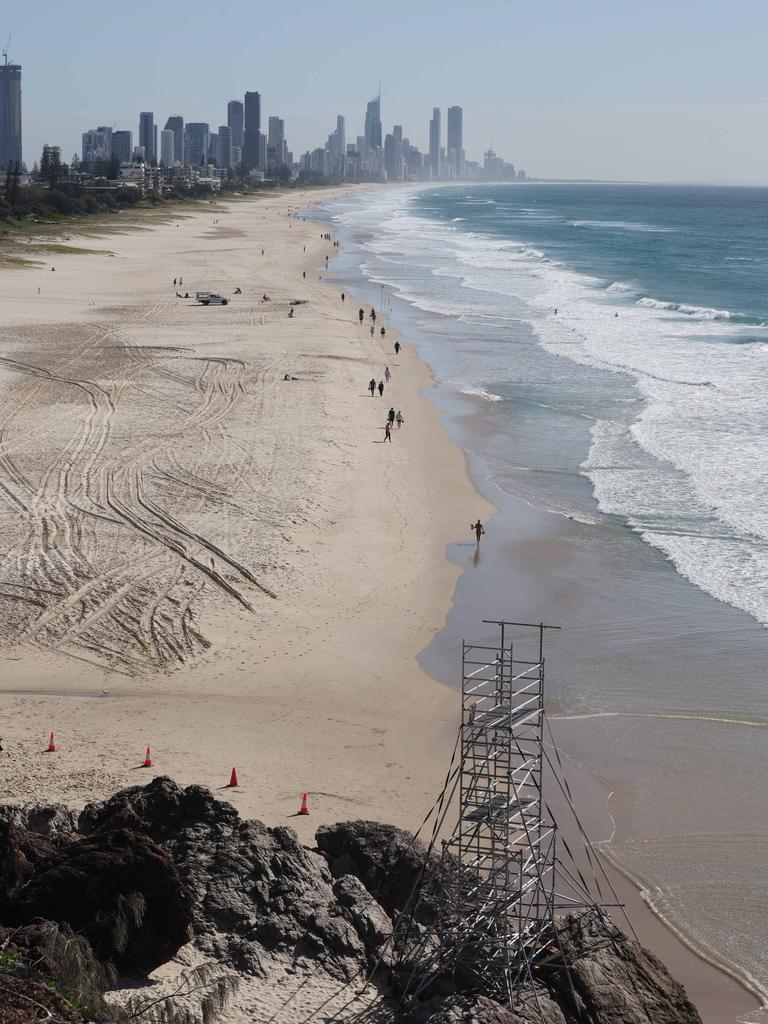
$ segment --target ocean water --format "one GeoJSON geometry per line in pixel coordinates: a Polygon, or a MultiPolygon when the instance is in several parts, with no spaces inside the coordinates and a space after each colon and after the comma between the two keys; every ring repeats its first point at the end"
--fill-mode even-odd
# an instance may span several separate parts
{"type": "Polygon", "coordinates": [[[474,481],[500,508],[478,559],[473,543],[451,545],[448,555],[465,568],[445,630],[421,657],[426,669],[449,683],[455,676],[460,637],[476,635],[481,618],[545,619],[565,626],[548,654],[556,734],[567,759],[597,779],[607,792],[605,830],[595,835],[615,863],[641,886],[647,901],[696,951],[732,972],[768,1001],[765,908],[768,904],[768,670],[768,288],[768,189],[598,185],[465,185],[382,189],[349,195],[322,211],[345,245],[332,270],[406,334],[434,370],[446,426],[467,452],[474,481]]]}
{"type": "Polygon", "coordinates": [[[589,486],[581,487],[570,478],[581,437],[571,428],[552,451],[519,452],[517,475],[498,465],[498,482],[557,511],[593,522],[596,514],[619,516],[648,543],[660,549],[683,575],[708,593],[768,624],[768,189],[577,185],[527,185],[523,186],[464,186],[392,191],[352,202],[336,218],[366,233],[364,270],[420,310],[445,316],[444,333],[455,342],[438,357],[438,377],[465,392],[508,405],[511,424],[522,415],[534,421],[545,411],[582,419],[591,439],[577,469],[589,486]],[[535,463],[538,481],[520,480],[528,463],[535,463]],[[542,359],[544,352],[560,357],[555,364],[542,359]]]}

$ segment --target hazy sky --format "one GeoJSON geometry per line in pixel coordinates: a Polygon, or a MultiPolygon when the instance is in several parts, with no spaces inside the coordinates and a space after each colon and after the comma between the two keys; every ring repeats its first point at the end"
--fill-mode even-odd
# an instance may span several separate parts
{"type": "Polygon", "coordinates": [[[467,158],[478,159],[490,141],[498,153],[535,176],[768,183],[767,85],[764,71],[768,16],[767,0],[389,0],[385,3],[339,0],[263,4],[257,0],[107,3],[102,0],[37,0],[6,6],[2,42],[12,32],[10,57],[23,66],[24,158],[31,167],[45,141],[61,145],[66,160],[79,148],[81,131],[102,123],[138,131],[138,111],[153,110],[161,128],[170,113],[216,126],[226,122],[226,103],[249,89],[262,93],[262,120],[271,113],[285,117],[287,140],[295,155],[323,144],[339,112],[346,116],[348,141],[361,131],[365,104],[382,78],[382,115],[385,131],[400,122],[413,143],[425,149],[432,106],[463,105],[467,158]]]}

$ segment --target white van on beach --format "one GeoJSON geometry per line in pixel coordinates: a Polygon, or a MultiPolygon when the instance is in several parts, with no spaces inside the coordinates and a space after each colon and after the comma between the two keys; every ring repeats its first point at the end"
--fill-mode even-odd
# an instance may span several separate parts
{"type": "Polygon", "coordinates": [[[228,298],[218,293],[212,292],[196,292],[196,301],[206,306],[211,304],[216,305],[227,305],[229,301],[228,298]]]}

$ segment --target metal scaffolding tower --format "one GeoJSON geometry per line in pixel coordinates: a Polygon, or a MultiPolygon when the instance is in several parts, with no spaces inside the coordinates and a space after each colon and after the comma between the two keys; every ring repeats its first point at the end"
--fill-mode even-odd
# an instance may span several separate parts
{"type": "Polygon", "coordinates": [[[425,888],[430,891],[430,902],[440,908],[434,928],[414,928],[411,922],[397,939],[402,962],[407,962],[410,976],[403,987],[401,1002],[427,997],[441,977],[450,976],[462,990],[480,991],[513,1007],[530,999],[536,1005],[536,983],[548,962],[567,972],[554,918],[558,910],[596,909],[603,915],[606,904],[596,902],[568,846],[564,844],[571,868],[559,857],[556,823],[545,800],[544,785],[560,790],[574,816],[599,891],[598,870],[602,871],[576,816],[567,786],[549,756],[544,701],[545,662],[544,633],[559,626],[484,620],[499,631],[492,643],[462,643],[461,723],[455,762],[449,771],[435,818],[432,847],[455,796],[458,792],[458,821],[450,837],[442,842],[441,867],[416,891],[409,918],[414,919],[425,888]]]}

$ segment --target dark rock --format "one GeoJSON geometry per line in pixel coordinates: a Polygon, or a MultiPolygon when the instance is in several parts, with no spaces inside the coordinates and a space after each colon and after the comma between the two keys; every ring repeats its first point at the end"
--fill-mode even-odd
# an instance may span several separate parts
{"type": "Polygon", "coordinates": [[[521,1018],[507,1008],[483,996],[458,996],[454,995],[441,1000],[432,1000],[429,1006],[430,1014],[424,1018],[426,1024],[523,1024],[521,1018]]]}
{"type": "Polygon", "coordinates": [[[12,823],[0,819],[0,917],[4,917],[7,909],[17,897],[26,881],[30,878],[34,870],[21,849],[18,831],[12,823]]]}
{"type": "MultiPolygon", "coordinates": [[[[684,988],[670,976],[663,964],[651,953],[635,941],[630,939],[612,923],[593,912],[585,915],[571,914],[561,922],[558,930],[566,961],[579,1004],[576,1009],[588,1019],[604,1024],[696,1024],[701,1024],[700,1016],[687,997],[684,988]]],[[[565,997],[567,983],[564,978],[560,987],[565,997]]]]}
{"type": "Polygon", "coordinates": [[[98,957],[114,963],[121,972],[145,974],[169,960],[191,937],[191,902],[176,869],[166,854],[149,838],[126,829],[116,829],[64,845],[52,856],[38,865],[6,914],[7,924],[28,924],[37,916],[64,923],[86,935],[98,957]],[[139,923],[125,912],[125,900],[138,894],[144,899],[145,909],[143,918],[139,923]],[[124,918],[125,926],[121,929],[120,921],[124,918]]]}
{"type": "Polygon", "coordinates": [[[433,882],[441,870],[440,856],[433,852],[428,854],[424,844],[414,839],[412,834],[392,826],[370,821],[349,821],[321,827],[316,834],[316,844],[327,860],[335,878],[351,874],[359,878],[366,888],[389,914],[403,911],[412,899],[415,888],[422,879],[430,880],[432,884],[423,886],[423,896],[413,915],[416,920],[427,923],[436,920],[440,905],[435,899],[436,887],[433,882]]]}
{"type": "Polygon", "coordinates": [[[29,804],[22,805],[6,805],[0,806],[0,819],[14,824],[17,829],[54,839],[77,832],[77,814],[62,804],[41,805],[29,804]]]}
{"type": "Polygon", "coordinates": [[[78,829],[83,836],[108,828],[128,828],[148,835],[157,842],[175,838],[180,831],[190,826],[233,826],[239,819],[238,811],[228,803],[217,800],[210,791],[200,786],[192,785],[182,789],[171,778],[159,776],[146,785],[124,789],[105,802],[86,806],[79,818],[78,829]]]}
{"type": "Polygon", "coordinates": [[[270,957],[287,955],[319,962],[333,976],[347,981],[374,962],[391,929],[390,921],[373,896],[353,880],[337,889],[325,859],[302,845],[291,828],[269,828],[257,821],[242,821],[234,808],[215,799],[209,791],[195,785],[182,790],[171,779],[157,778],[146,786],[124,790],[103,804],[87,806],[80,818],[80,829],[87,834],[105,828],[128,826],[153,837],[172,859],[192,896],[197,946],[210,955],[230,961],[237,969],[258,975],[264,974],[270,957]]]}

